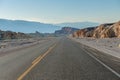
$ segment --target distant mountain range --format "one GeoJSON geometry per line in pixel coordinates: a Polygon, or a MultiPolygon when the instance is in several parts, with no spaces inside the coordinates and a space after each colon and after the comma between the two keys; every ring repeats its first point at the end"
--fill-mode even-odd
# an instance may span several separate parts
{"type": "Polygon", "coordinates": [[[32,21],[18,20],[12,20],[4,19],[0,19],[0,30],[2,30],[6,31],[7,30],[17,32],[29,33],[33,33],[37,31],[41,33],[53,33],[57,30],[59,30],[63,27],[71,27],[80,29],[83,28],[91,26],[90,27],[96,26],[100,23],[88,22],[83,22],[69,23],[54,24],[49,24],[37,22],[32,21]]]}
{"type": "Polygon", "coordinates": [[[66,27],[64,26],[68,27],[66,26],[77,28],[81,29],[87,27],[92,27],[100,25],[98,24],[100,23],[92,22],[72,22],[74,23],[67,22],[69,23],[64,23],[56,24],[57,26],[66,27]]]}
{"type": "Polygon", "coordinates": [[[37,31],[41,32],[42,33],[52,33],[56,30],[62,29],[61,28],[61,27],[54,25],[50,24],[46,24],[38,22],[27,21],[21,20],[14,20],[0,19],[0,29],[5,30],[9,30],[17,32],[31,33],[37,31]]]}

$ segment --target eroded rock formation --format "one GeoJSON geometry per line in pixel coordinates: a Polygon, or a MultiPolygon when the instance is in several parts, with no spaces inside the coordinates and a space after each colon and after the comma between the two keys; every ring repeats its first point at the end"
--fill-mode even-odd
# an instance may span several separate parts
{"type": "Polygon", "coordinates": [[[120,38],[120,21],[119,21],[115,23],[103,24],[100,25],[100,26],[89,28],[81,29],[73,33],[73,37],[87,37],[100,38],[109,38],[116,37],[120,38]]]}

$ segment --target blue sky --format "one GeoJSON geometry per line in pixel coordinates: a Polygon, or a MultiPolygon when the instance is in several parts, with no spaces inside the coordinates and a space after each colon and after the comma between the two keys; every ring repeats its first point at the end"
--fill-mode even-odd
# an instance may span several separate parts
{"type": "Polygon", "coordinates": [[[0,0],[0,18],[9,19],[11,19],[16,20],[14,19],[23,20],[36,21],[46,23],[55,23],[72,22],[76,22],[89,21],[102,23],[111,22],[115,22],[119,20],[120,20],[120,0],[0,0]]]}

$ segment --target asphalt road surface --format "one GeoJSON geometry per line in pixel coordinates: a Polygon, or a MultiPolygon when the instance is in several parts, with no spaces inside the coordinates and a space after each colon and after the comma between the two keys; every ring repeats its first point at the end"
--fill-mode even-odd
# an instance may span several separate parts
{"type": "MultiPolygon", "coordinates": [[[[92,55],[92,51],[86,49],[88,48],[83,47],[83,45],[77,43],[65,37],[57,39],[55,39],[48,41],[42,43],[35,46],[31,47],[18,51],[14,51],[13,53],[5,55],[0,57],[0,80],[120,80],[119,76],[119,71],[118,71],[118,75],[117,75],[109,69],[102,64],[95,58],[90,55],[92,55]],[[34,64],[31,62],[35,61],[34,64]]],[[[120,67],[120,63],[115,62],[119,65],[115,66],[113,66],[113,70],[115,67],[115,69],[119,70],[120,67]]],[[[106,64],[109,65],[113,65],[112,61],[111,64],[107,59],[106,64]],[[107,63],[108,62],[110,63],[107,63]]],[[[107,57],[109,57],[108,55],[107,57]]]]}

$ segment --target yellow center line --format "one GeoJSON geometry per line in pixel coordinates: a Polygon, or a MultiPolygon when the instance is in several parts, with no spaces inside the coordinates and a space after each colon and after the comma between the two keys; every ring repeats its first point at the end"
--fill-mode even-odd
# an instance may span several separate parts
{"type": "Polygon", "coordinates": [[[43,55],[41,55],[33,61],[31,66],[21,75],[17,78],[17,80],[21,80],[34,68],[46,55],[57,45],[55,44],[47,50],[43,55]]]}
{"type": "Polygon", "coordinates": [[[33,64],[41,58],[43,56],[40,55],[39,57],[35,59],[32,63],[33,64]]]}

